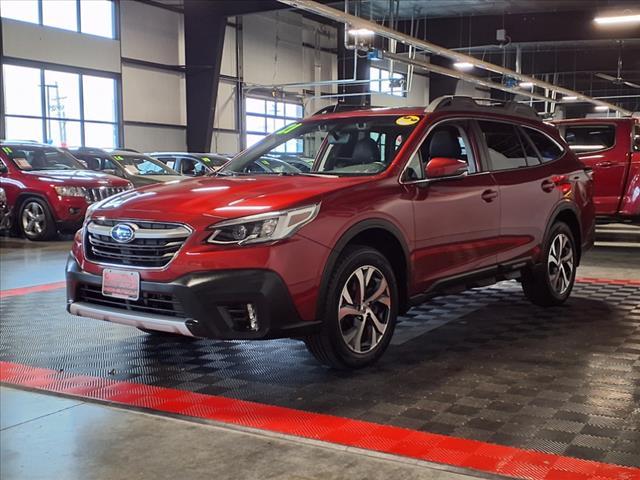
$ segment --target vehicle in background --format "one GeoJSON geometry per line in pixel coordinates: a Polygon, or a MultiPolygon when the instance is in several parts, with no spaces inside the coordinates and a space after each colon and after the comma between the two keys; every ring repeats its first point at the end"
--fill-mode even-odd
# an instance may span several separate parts
{"type": "Polygon", "coordinates": [[[69,149],[72,155],[85,163],[88,169],[118,176],[131,182],[135,187],[181,179],[179,173],[159,161],[144,154],[129,150],[106,150],[86,147],[82,148],[69,149]]]}
{"type": "Polygon", "coordinates": [[[192,153],[170,152],[155,152],[146,154],[162,162],[182,175],[191,176],[200,176],[212,173],[216,171],[229,161],[229,157],[213,153],[192,153]]]}
{"type": "Polygon", "coordinates": [[[267,154],[258,158],[244,166],[243,173],[278,174],[289,174],[302,173],[299,169],[282,160],[273,157],[267,154]]]}
{"type": "Polygon", "coordinates": [[[0,187],[0,233],[10,231],[11,227],[11,210],[8,205],[6,193],[4,189],[0,187]]]}
{"type": "Polygon", "coordinates": [[[103,200],[110,196],[134,188],[129,181],[107,174],[88,170],[69,153],[57,148],[32,142],[20,143],[0,141],[0,185],[6,192],[8,207],[12,209],[11,223],[29,240],[46,240],[55,237],[58,231],[76,231],[82,224],[87,207],[94,202],[103,200]]]}
{"type": "Polygon", "coordinates": [[[296,168],[302,172],[310,172],[313,166],[314,159],[306,157],[302,154],[298,155],[290,153],[282,154],[278,153],[269,154],[274,158],[283,161],[296,168]]]}
{"type": "Polygon", "coordinates": [[[582,162],[593,170],[594,184],[594,201],[599,221],[624,221],[640,224],[640,119],[631,118],[589,118],[562,120],[554,122],[569,146],[582,162]]]}
{"type": "Polygon", "coordinates": [[[470,98],[451,97],[437,100],[427,108],[397,108],[342,112],[313,116],[269,135],[234,158],[215,175],[123,193],[96,205],[87,215],[86,227],[76,236],[67,266],[67,308],[71,314],[139,327],[142,331],[231,340],[252,340],[285,337],[301,338],[317,360],[337,368],[360,368],[377,361],[390,343],[398,315],[433,296],[519,277],[526,296],[536,305],[551,306],[563,304],[571,294],[582,253],[593,244],[595,226],[591,177],[560,136],[557,129],[543,123],[531,107],[517,103],[483,105],[470,98]],[[254,169],[289,142],[301,143],[315,160],[312,173],[254,169]]]}

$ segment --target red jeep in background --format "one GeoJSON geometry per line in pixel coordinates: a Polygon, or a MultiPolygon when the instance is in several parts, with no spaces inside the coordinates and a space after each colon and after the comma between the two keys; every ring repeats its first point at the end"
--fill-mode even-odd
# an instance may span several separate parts
{"type": "Polygon", "coordinates": [[[635,118],[586,118],[557,121],[555,122],[570,147],[582,162],[593,169],[594,183],[594,201],[596,208],[596,215],[601,219],[607,221],[629,221],[640,225],[640,121],[635,118]]]}
{"type": "Polygon", "coordinates": [[[582,253],[593,244],[594,220],[591,177],[554,128],[543,124],[531,108],[513,102],[494,107],[481,105],[469,98],[454,97],[437,100],[429,108],[381,109],[320,114],[282,128],[234,158],[213,176],[142,188],[115,196],[90,207],[82,230],[76,235],[67,267],[67,308],[72,314],[134,326],[149,333],[160,332],[219,339],[302,338],[317,360],[335,367],[361,368],[379,359],[391,340],[397,315],[435,295],[488,284],[505,279],[520,278],[526,296],[539,306],[562,304],[570,294],[582,253]],[[282,149],[315,159],[311,172],[251,171],[252,164],[282,149]]]}
{"type": "Polygon", "coordinates": [[[30,240],[46,240],[55,237],[58,231],[75,231],[80,228],[88,205],[92,203],[132,188],[132,183],[114,176],[89,171],[68,153],[50,146],[34,143],[24,143],[0,141],[0,186],[6,191],[7,203],[14,217],[12,222],[20,232],[30,240]]]}

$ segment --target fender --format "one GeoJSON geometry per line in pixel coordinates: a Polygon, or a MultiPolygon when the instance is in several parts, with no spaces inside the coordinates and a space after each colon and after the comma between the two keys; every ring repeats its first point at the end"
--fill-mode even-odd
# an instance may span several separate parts
{"type": "Polygon", "coordinates": [[[35,197],[45,202],[48,206],[49,210],[55,221],[57,221],[55,208],[54,209],[45,194],[41,194],[43,193],[26,191],[21,193],[17,196],[14,208],[14,213],[17,223],[20,208],[25,199],[31,197],[35,197]]]}
{"type": "Polygon", "coordinates": [[[579,249],[578,266],[582,255],[582,242],[584,234],[582,227],[582,222],[579,211],[575,204],[565,200],[555,206],[548,218],[543,239],[543,245],[545,244],[549,236],[550,229],[560,214],[565,211],[571,211],[577,220],[579,230],[581,237],[580,245],[576,245],[579,249]]]}
{"type": "MultiPolygon", "coordinates": [[[[321,280],[318,299],[324,298],[332,272],[340,255],[351,240],[364,231],[371,229],[382,229],[394,236],[402,247],[406,265],[405,266],[407,274],[405,289],[408,293],[410,279],[412,278],[411,273],[410,251],[403,234],[394,224],[387,220],[380,218],[371,218],[359,222],[349,227],[336,243],[326,261],[321,280]]],[[[323,303],[319,301],[317,309],[317,318],[321,318],[323,303]]],[[[401,306],[408,300],[406,299],[401,299],[401,306]]]]}

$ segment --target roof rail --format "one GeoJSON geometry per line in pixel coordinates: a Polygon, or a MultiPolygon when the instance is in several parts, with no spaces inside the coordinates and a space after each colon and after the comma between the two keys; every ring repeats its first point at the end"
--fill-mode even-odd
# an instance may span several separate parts
{"type": "Polygon", "coordinates": [[[488,113],[497,113],[539,120],[540,118],[536,110],[531,106],[513,101],[507,101],[488,98],[476,98],[465,96],[458,96],[451,95],[435,98],[424,111],[428,113],[439,111],[457,111],[461,110],[468,111],[488,113]]]}
{"type": "Polygon", "coordinates": [[[344,104],[339,103],[337,104],[329,105],[317,111],[311,116],[321,115],[340,112],[348,111],[357,110],[370,107],[364,107],[364,106],[344,104]]]}

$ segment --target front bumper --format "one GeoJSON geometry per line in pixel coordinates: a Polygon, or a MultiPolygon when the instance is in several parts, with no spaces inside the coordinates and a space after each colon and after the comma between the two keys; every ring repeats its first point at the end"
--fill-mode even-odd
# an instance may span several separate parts
{"type": "Polygon", "coordinates": [[[149,311],[148,307],[138,308],[139,303],[107,298],[108,305],[82,294],[86,285],[94,291],[101,289],[102,277],[82,271],[75,259],[71,255],[66,266],[67,292],[67,310],[76,315],[149,329],[197,337],[231,340],[266,339],[289,337],[303,337],[319,330],[320,322],[301,321],[283,279],[273,271],[256,269],[218,270],[185,275],[169,283],[141,281],[140,296],[145,299],[149,295],[162,295],[160,302],[168,302],[167,298],[172,298],[177,310],[168,315],[149,311]],[[254,305],[257,321],[255,329],[241,328],[245,323],[237,321],[238,306],[254,305]]]}

